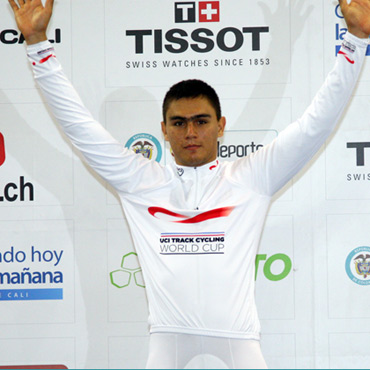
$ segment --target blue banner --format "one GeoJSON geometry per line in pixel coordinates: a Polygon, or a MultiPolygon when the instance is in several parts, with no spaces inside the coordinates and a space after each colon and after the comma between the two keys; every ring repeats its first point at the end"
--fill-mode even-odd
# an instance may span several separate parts
{"type": "Polygon", "coordinates": [[[63,300],[63,288],[55,288],[53,289],[18,289],[4,290],[0,290],[0,301],[8,301],[37,300],[63,300]]]}

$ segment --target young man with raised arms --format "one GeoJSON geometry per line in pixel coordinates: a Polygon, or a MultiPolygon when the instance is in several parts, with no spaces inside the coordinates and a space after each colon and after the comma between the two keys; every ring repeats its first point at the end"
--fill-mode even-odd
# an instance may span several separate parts
{"type": "Polygon", "coordinates": [[[231,368],[266,368],[259,344],[260,328],[254,297],[255,258],[263,225],[272,196],[310,160],[333,130],[351,96],[363,63],[370,32],[370,0],[339,1],[349,29],[334,66],[322,87],[302,117],[287,127],[273,142],[247,157],[231,162],[217,162],[217,139],[223,135],[226,121],[222,114],[217,94],[209,85],[197,80],[182,81],[171,88],[164,99],[162,130],[173,151],[175,163],[165,166],[136,155],[116,141],[90,114],[65,76],[51,46],[47,40],[46,31],[52,12],[53,0],[46,0],[45,6],[38,0],[8,0],[14,12],[18,27],[26,39],[28,55],[37,81],[56,119],[76,147],[82,152],[90,166],[115,188],[120,198],[129,224],[144,276],[149,305],[151,338],[147,368],[184,368],[190,361],[198,367],[205,367],[216,364],[231,368]],[[179,241],[194,241],[185,247],[179,241]],[[169,239],[172,247],[165,245],[169,239]]]}

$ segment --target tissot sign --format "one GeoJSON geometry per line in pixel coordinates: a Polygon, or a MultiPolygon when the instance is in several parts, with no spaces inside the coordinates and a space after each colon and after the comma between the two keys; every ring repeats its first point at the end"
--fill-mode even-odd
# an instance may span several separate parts
{"type": "MultiPolygon", "coordinates": [[[[286,19],[275,20],[287,25],[284,30],[276,24],[266,24],[265,18],[260,7],[241,2],[237,5],[226,1],[197,1],[170,2],[137,0],[134,7],[126,2],[106,2],[106,55],[115,55],[106,59],[107,86],[130,85],[141,86],[169,84],[163,81],[164,74],[169,81],[192,77],[207,79],[207,74],[211,78],[217,74],[217,82],[226,84],[259,82],[262,73],[263,82],[286,82],[280,80],[284,74],[280,70],[289,67],[290,47],[289,40],[289,15],[287,11],[286,19]],[[285,51],[271,58],[271,43],[285,51]],[[114,17],[119,13],[123,17],[114,17]]],[[[271,6],[266,0],[266,6],[271,6]]]]}
{"type": "MultiPolygon", "coordinates": [[[[256,51],[260,51],[260,45],[261,33],[269,33],[269,27],[265,26],[243,27],[241,30],[235,27],[226,27],[219,30],[216,35],[210,28],[203,27],[192,30],[190,34],[185,30],[180,28],[173,28],[165,32],[165,36],[163,39],[163,29],[152,30],[148,29],[130,30],[126,30],[126,36],[135,36],[135,54],[144,54],[144,37],[150,37],[153,41],[154,53],[163,53],[164,49],[171,53],[185,53],[190,48],[196,52],[201,53],[207,53],[211,51],[216,47],[223,51],[228,52],[236,51],[243,47],[244,43],[244,37],[243,33],[249,33],[252,35],[251,40],[252,50],[256,51]],[[230,40],[229,44],[226,39],[230,40]]],[[[220,22],[220,1],[203,1],[198,4],[199,10],[198,15],[199,23],[206,22],[220,22]]],[[[178,2],[173,5],[175,5],[175,15],[174,19],[175,23],[195,23],[197,18],[196,15],[196,2],[178,2]]]]}
{"type": "Polygon", "coordinates": [[[351,200],[352,199],[370,199],[370,171],[369,167],[370,163],[370,130],[366,128],[367,122],[365,117],[369,117],[368,96],[359,96],[352,98],[351,104],[347,111],[346,116],[343,121],[341,128],[336,134],[328,145],[325,153],[326,161],[326,193],[327,199],[351,200]]]}

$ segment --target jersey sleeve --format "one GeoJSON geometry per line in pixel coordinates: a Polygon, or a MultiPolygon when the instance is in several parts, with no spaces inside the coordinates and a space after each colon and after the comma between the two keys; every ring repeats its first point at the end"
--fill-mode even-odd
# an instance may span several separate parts
{"type": "Polygon", "coordinates": [[[35,79],[55,118],[72,143],[83,155],[89,165],[101,176],[117,190],[126,193],[139,192],[158,185],[167,181],[168,174],[161,165],[134,153],[115,140],[105,128],[95,120],[82,102],[79,96],[64,73],[55,55],[54,49],[49,42],[45,41],[38,44],[28,46],[27,50],[29,59],[32,65],[35,79]]]}
{"type": "Polygon", "coordinates": [[[357,81],[365,56],[368,40],[360,39],[347,33],[337,57],[334,67],[328,75],[324,83],[301,118],[291,124],[279,134],[277,138],[270,143],[256,152],[234,163],[233,173],[238,175],[237,181],[243,183],[247,182],[254,190],[261,194],[271,196],[289,181],[308,162],[324,143],[335,127],[341,116],[350,98],[357,81]]]}

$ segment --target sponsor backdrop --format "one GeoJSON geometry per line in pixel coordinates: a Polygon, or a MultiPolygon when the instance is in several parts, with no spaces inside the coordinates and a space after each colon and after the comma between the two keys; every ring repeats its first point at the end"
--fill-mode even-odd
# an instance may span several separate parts
{"type": "MultiPolygon", "coordinates": [[[[143,278],[124,215],[113,191],[88,168],[60,131],[44,104],[32,77],[25,54],[24,40],[17,30],[9,6],[3,1],[0,25],[0,116],[0,366],[21,365],[55,365],[60,368],[143,368],[148,351],[147,305],[143,278]]],[[[169,85],[186,78],[202,78],[215,86],[221,98],[228,129],[218,146],[219,160],[232,160],[254,152],[271,141],[291,122],[302,114],[333,64],[346,28],[336,2],[320,0],[307,2],[290,0],[250,2],[246,1],[96,0],[87,7],[84,0],[58,0],[48,33],[64,69],[92,113],[117,139],[140,155],[165,164],[172,161],[171,152],[160,131],[161,101],[169,85]]],[[[270,368],[367,368],[370,361],[368,345],[370,338],[370,128],[370,52],[368,48],[368,58],[352,100],[338,128],[309,165],[277,194],[269,212],[256,261],[256,296],[262,327],[262,350],[270,368]]]]}

